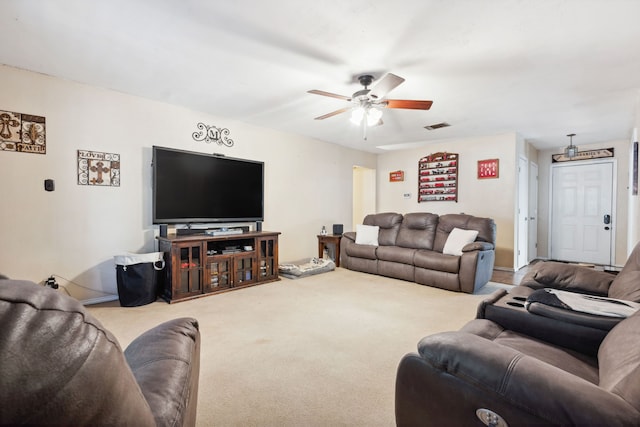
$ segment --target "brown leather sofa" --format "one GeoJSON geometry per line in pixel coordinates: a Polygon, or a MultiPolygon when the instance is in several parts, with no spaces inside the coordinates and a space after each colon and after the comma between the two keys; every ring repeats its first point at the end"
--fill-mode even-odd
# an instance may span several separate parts
{"type": "Polygon", "coordinates": [[[599,346],[588,354],[575,351],[513,331],[487,319],[475,319],[456,332],[441,333],[424,338],[418,343],[418,352],[406,355],[400,362],[397,373],[395,407],[397,426],[483,426],[479,418],[501,426],[640,426],[640,311],[621,322],[610,331],[599,346]]]}
{"type": "Polygon", "coordinates": [[[188,318],[176,319],[162,324],[140,335],[123,352],[116,338],[76,300],[57,291],[26,281],[0,279],[0,425],[123,426],[195,426],[200,362],[200,337],[197,320],[188,318]]]}
{"type": "Polygon", "coordinates": [[[409,213],[404,215],[397,213],[368,214],[363,221],[364,225],[379,227],[378,246],[358,244],[356,232],[346,232],[341,239],[340,262],[341,267],[363,272],[391,277],[454,291],[472,293],[486,284],[491,279],[495,258],[496,226],[492,219],[462,214],[448,214],[439,216],[431,213],[409,213]],[[443,250],[450,234],[454,228],[465,230],[477,230],[478,234],[475,241],[462,248],[462,255],[443,254],[443,250]]]}

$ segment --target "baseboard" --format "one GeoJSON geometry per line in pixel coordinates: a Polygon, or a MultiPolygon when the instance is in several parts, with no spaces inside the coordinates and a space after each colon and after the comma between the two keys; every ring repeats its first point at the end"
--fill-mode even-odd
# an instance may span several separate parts
{"type": "Polygon", "coordinates": [[[108,296],[98,297],[80,301],[82,305],[90,305],[113,301],[119,299],[118,295],[106,295],[108,296]]]}
{"type": "Polygon", "coordinates": [[[512,268],[502,267],[494,267],[494,270],[510,272],[512,273],[516,271],[512,268]]]}

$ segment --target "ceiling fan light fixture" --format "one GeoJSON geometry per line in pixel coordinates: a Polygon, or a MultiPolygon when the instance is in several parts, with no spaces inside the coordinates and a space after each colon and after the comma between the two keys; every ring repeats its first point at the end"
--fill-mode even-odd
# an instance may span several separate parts
{"type": "Polygon", "coordinates": [[[364,117],[365,113],[365,111],[363,107],[357,107],[352,110],[350,121],[354,124],[356,125],[360,125],[364,117]]]}
{"type": "Polygon", "coordinates": [[[382,112],[381,110],[377,108],[372,107],[367,110],[367,122],[368,126],[373,126],[377,125],[380,120],[382,116],[382,112]]]}
{"type": "Polygon", "coordinates": [[[567,135],[570,139],[570,143],[569,146],[565,147],[565,148],[564,152],[567,157],[571,159],[577,156],[578,154],[578,147],[574,145],[573,146],[572,137],[576,135],[572,133],[567,135]]]}

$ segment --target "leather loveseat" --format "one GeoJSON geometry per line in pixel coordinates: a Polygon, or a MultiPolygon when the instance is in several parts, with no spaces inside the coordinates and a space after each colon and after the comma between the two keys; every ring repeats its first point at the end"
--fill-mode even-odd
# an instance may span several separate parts
{"type": "Polygon", "coordinates": [[[486,284],[491,279],[495,258],[496,226],[491,218],[482,218],[464,214],[447,214],[439,216],[432,213],[381,213],[367,215],[362,222],[364,226],[379,228],[376,244],[359,244],[357,232],[346,232],[341,239],[341,267],[363,272],[391,277],[454,291],[472,293],[486,284]],[[455,255],[444,253],[450,234],[468,231],[478,231],[475,240],[463,246],[455,255]]]}
{"type": "Polygon", "coordinates": [[[164,323],[140,335],[123,352],[116,338],[76,300],[57,291],[26,281],[0,279],[0,425],[119,426],[195,426],[200,362],[200,337],[197,320],[189,318],[176,319],[164,323]]]}
{"type": "MultiPolygon", "coordinates": [[[[418,345],[418,352],[407,354],[400,362],[397,373],[395,407],[397,426],[482,426],[481,418],[485,425],[505,426],[640,426],[640,311],[619,323],[607,334],[602,343],[586,353],[573,350],[514,331],[487,319],[475,319],[456,332],[439,333],[422,339],[418,345]]],[[[564,332],[557,332],[557,338],[561,340],[564,332]]]]}

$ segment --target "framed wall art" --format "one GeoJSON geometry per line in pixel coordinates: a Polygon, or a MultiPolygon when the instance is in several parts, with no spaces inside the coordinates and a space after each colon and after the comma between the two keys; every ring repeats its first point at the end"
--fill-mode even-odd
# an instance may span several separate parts
{"type": "Polygon", "coordinates": [[[424,157],[419,160],[418,171],[419,180],[418,197],[418,202],[441,201],[458,201],[458,154],[442,152],[437,152],[424,157]]]}
{"type": "Polygon", "coordinates": [[[0,151],[9,151],[40,154],[46,154],[46,122],[45,117],[7,111],[0,111],[0,151]]]}
{"type": "Polygon", "coordinates": [[[485,160],[479,160],[477,163],[477,178],[482,179],[499,178],[499,159],[487,159],[485,160]]]}
{"type": "Polygon", "coordinates": [[[77,150],[78,177],[78,185],[103,186],[111,186],[120,187],[120,154],[108,153],[85,150],[77,150]]]}

